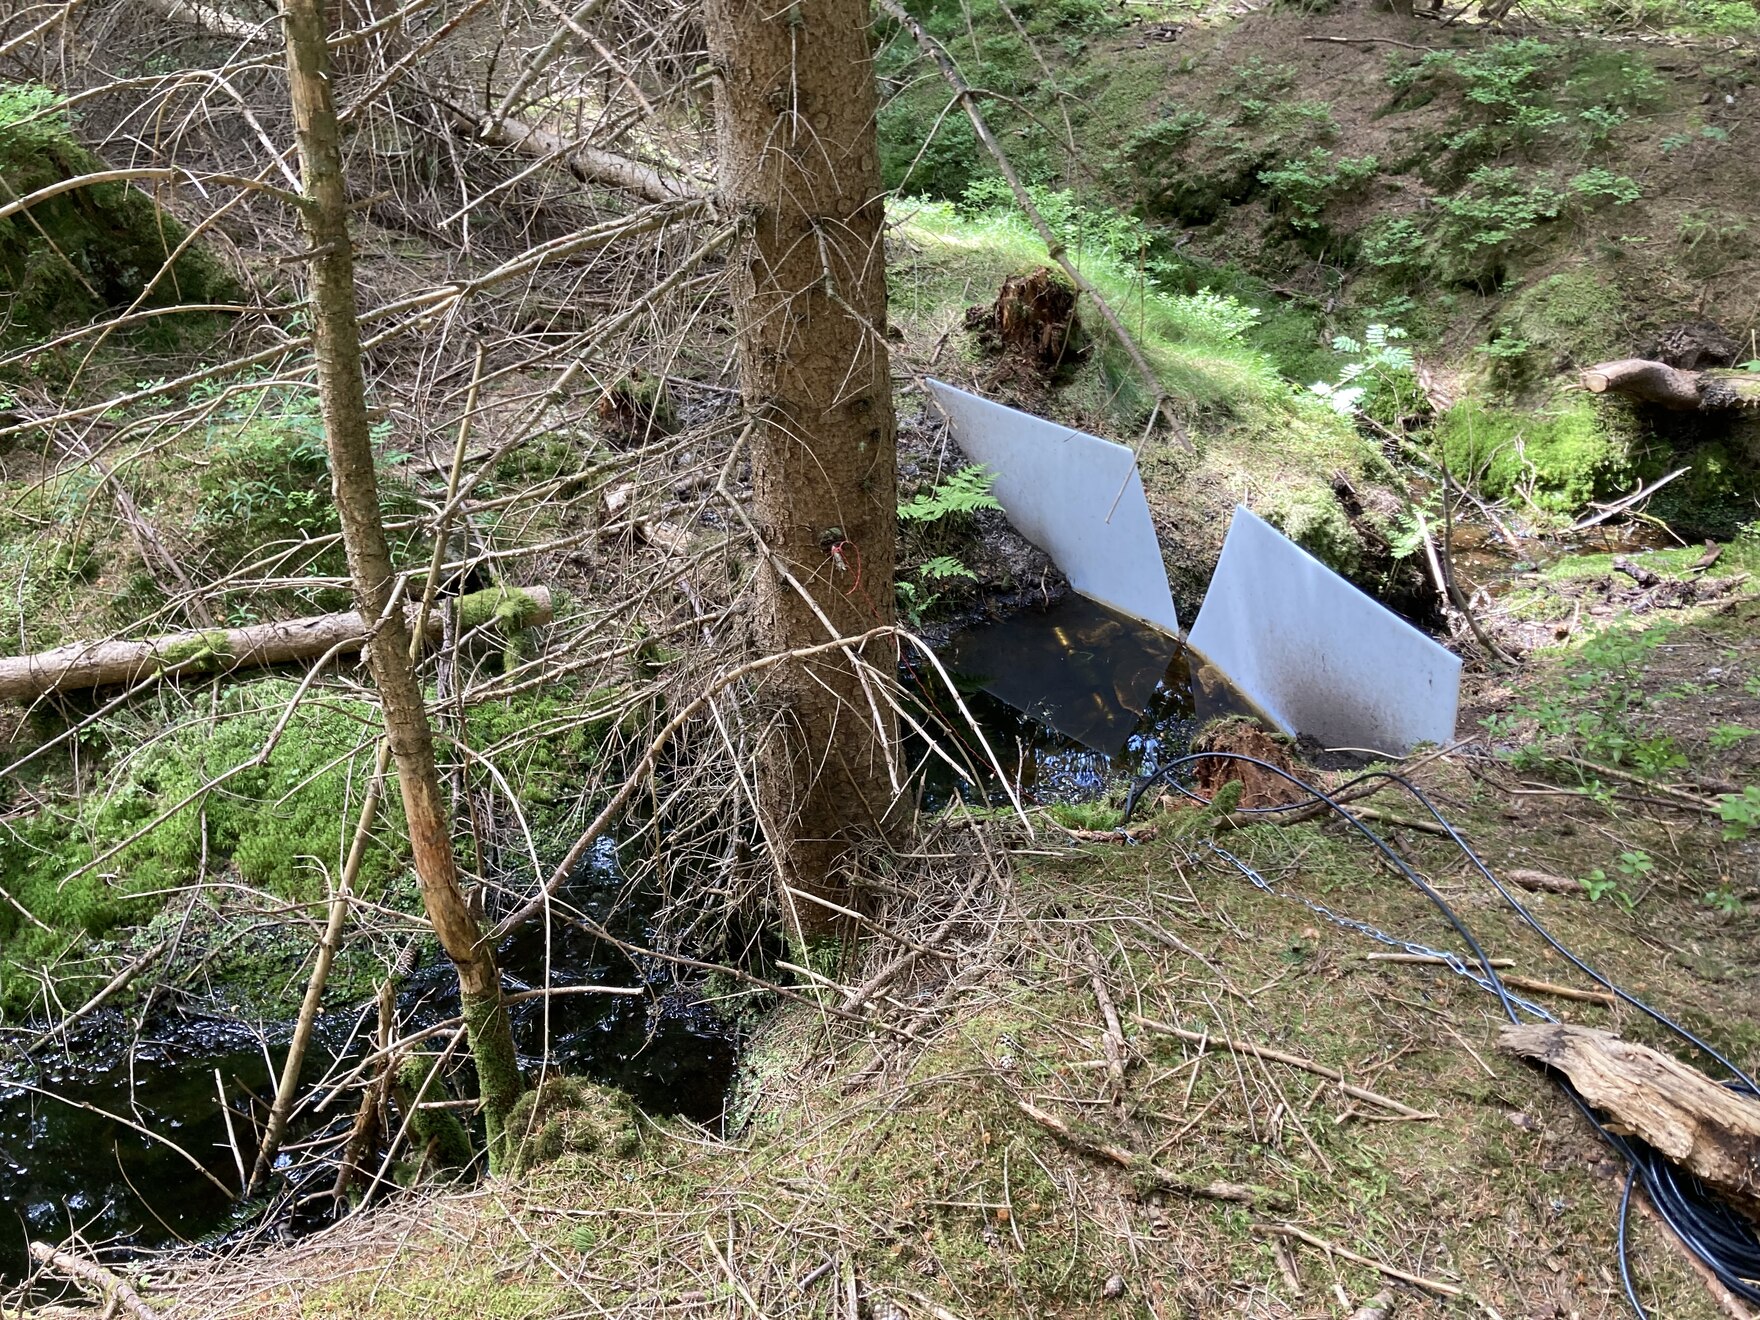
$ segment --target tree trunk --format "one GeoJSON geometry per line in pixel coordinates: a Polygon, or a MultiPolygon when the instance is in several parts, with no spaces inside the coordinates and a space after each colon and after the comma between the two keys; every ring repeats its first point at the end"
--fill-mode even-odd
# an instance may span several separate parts
{"type": "Polygon", "coordinates": [[[1582,386],[1592,393],[1615,393],[1675,410],[1760,406],[1760,373],[1736,371],[1687,370],[1649,359],[1626,359],[1594,365],[1582,372],[1582,386]]]}
{"type": "MultiPolygon", "coordinates": [[[[50,693],[137,682],[159,675],[206,674],[319,658],[332,651],[347,655],[361,650],[371,630],[358,613],[347,612],[223,629],[188,630],[147,640],[74,643],[32,655],[0,658],[0,700],[31,699],[50,693]]],[[[548,588],[538,587],[518,591],[488,590],[457,599],[461,634],[512,606],[519,626],[540,626],[551,619],[551,600],[548,588]]],[[[430,645],[440,642],[444,622],[437,612],[427,620],[423,636],[430,645]]],[[[415,604],[405,604],[406,626],[418,611],[415,604]]]]}
{"type": "Polygon", "coordinates": [[[379,694],[409,828],[413,861],[426,912],[445,954],[454,963],[486,1118],[491,1168],[500,1166],[504,1119],[523,1088],[495,959],[461,890],[423,697],[410,656],[410,636],[402,610],[391,607],[396,580],[381,518],[370,438],[355,299],[352,252],[335,108],[326,63],[323,0],[288,0],[283,10],[291,97],[302,164],[314,356],[334,486],[358,611],[372,638],[368,662],[379,694]]]}
{"type": "MultiPolygon", "coordinates": [[[[845,636],[893,622],[896,543],[896,436],[885,328],[884,202],[875,131],[876,97],[866,0],[707,0],[705,18],[717,72],[720,189],[724,214],[743,220],[746,241],[735,262],[741,386],[751,419],[754,507],[760,532],[773,557],[762,564],[759,642],[775,654],[824,640],[828,624],[845,636]]],[[[759,810],[780,865],[792,935],[809,937],[829,930],[829,909],[797,899],[802,892],[836,901],[847,889],[848,852],[860,839],[883,836],[895,810],[896,718],[871,699],[850,656],[834,651],[778,668],[769,686],[781,715],[758,763],[759,810]]],[[[884,674],[895,666],[894,642],[883,638],[868,658],[884,674]]]]}

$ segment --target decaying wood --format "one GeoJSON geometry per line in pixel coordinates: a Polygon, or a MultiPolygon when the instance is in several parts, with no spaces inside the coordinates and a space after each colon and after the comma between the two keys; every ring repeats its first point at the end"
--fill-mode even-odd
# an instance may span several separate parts
{"type": "MultiPolygon", "coordinates": [[[[236,628],[185,631],[147,640],[74,643],[41,653],[0,659],[0,699],[33,699],[50,693],[137,682],[158,675],[223,672],[317,658],[333,651],[341,655],[360,651],[368,632],[358,612],[350,611],[236,628]]],[[[523,589],[521,623],[534,626],[550,622],[553,603],[547,587],[523,589]]],[[[426,635],[430,644],[440,643],[444,622],[437,612],[427,621],[426,635]]],[[[483,605],[490,592],[460,598],[461,610],[483,605]]],[[[417,608],[410,604],[405,610],[412,625],[417,608]]]]}
{"type": "Polygon", "coordinates": [[[1635,1135],[1727,1196],[1738,1209],[1760,1219],[1760,1099],[1740,1095],[1677,1060],[1604,1031],[1560,1024],[1508,1026],[1500,1032],[1499,1045],[1519,1056],[1540,1061],[1563,1072],[1586,1102],[1608,1116],[1615,1130],[1635,1135]]]}
{"type": "Polygon", "coordinates": [[[1593,394],[1613,393],[1676,410],[1760,406],[1760,373],[1725,370],[1688,371],[1659,361],[1631,358],[1589,366],[1581,375],[1582,386],[1593,394]]]}
{"type": "Polygon", "coordinates": [[[704,190],[685,177],[626,155],[583,143],[572,143],[557,134],[510,118],[497,121],[477,118],[449,105],[456,119],[474,135],[491,144],[506,147],[531,158],[555,161],[583,183],[614,188],[651,202],[668,203],[695,199],[704,195],[704,190]]]}
{"type": "Polygon", "coordinates": [[[1083,340],[1077,308],[1077,288],[1067,278],[1043,266],[1004,279],[994,303],[967,309],[966,322],[988,344],[1036,363],[1046,373],[1083,357],[1083,340]]]}
{"type": "Polygon", "coordinates": [[[61,1274],[73,1279],[105,1300],[107,1314],[119,1307],[140,1320],[159,1320],[158,1313],[142,1299],[138,1292],[124,1279],[92,1261],[71,1255],[42,1242],[31,1242],[28,1253],[37,1261],[61,1274]]]}
{"type": "Polygon", "coordinates": [[[1517,868],[1505,873],[1505,879],[1527,891],[1560,894],[1576,894],[1584,892],[1581,883],[1574,879],[1538,870],[1517,868]]]}

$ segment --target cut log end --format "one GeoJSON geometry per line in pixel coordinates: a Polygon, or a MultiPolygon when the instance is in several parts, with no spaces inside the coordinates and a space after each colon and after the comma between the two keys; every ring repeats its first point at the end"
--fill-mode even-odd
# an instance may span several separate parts
{"type": "Polygon", "coordinates": [[[1674,410],[1696,410],[1760,405],[1760,373],[1731,370],[1687,370],[1649,359],[1624,359],[1591,366],[1581,373],[1581,385],[1591,393],[1620,395],[1674,410]]]}

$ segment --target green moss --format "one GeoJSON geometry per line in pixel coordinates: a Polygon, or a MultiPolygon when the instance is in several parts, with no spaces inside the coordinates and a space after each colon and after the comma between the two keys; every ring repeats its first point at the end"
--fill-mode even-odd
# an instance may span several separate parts
{"type": "Polygon", "coordinates": [[[421,1165],[428,1169],[462,1169],[472,1161],[474,1151],[468,1132],[453,1109],[422,1108],[423,1102],[448,1098],[447,1090],[434,1068],[439,1056],[419,1051],[405,1058],[398,1067],[395,1084],[399,1105],[407,1114],[412,1147],[421,1165]]]}
{"type": "Polygon", "coordinates": [[[460,633],[473,631],[493,623],[503,634],[510,635],[529,626],[543,611],[537,599],[528,592],[515,587],[502,586],[461,596],[457,603],[460,633]]]}
{"type": "MultiPolygon", "coordinates": [[[[239,295],[236,283],[196,244],[171,259],[188,237],[188,229],[156,207],[145,193],[118,182],[61,193],[0,222],[0,284],[10,292],[5,338],[15,341],[142,300],[145,307],[232,301],[239,295]]],[[[71,123],[52,92],[38,86],[0,83],[0,200],[12,201],[51,185],[105,168],[103,162],[73,141],[71,123]]]]}
{"type": "Polygon", "coordinates": [[[486,995],[463,994],[462,1013],[477,1073],[479,1095],[483,1106],[490,1172],[495,1174],[505,1168],[512,1153],[510,1134],[518,1130],[509,1126],[509,1117],[526,1091],[504,1002],[498,988],[486,995]]]}
{"type": "MultiPolygon", "coordinates": [[[[160,715],[142,710],[111,735],[122,754],[102,771],[103,791],[70,803],[56,802],[0,823],[0,871],[9,894],[49,930],[24,919],[12,904],[0,904],[0,1012],[23,1012],[43,990],[34,973],[66,950],[154,920],[174,891],[194,880],[204,855],[211,874],[229,869],[234,880],[278,902],[317,903],[326,895],[326,876],[338,872],[370,773],[379,712],[369,703],[331,696],[306,699],[289,719],[273,749],[257,764],[297,685],[279,677],[233,686],[216,701],[204,695],[168,699],[160,715]],[[157,728],[160,718],[177,721],[169,731],[157,728]],[[138,832],[142,835],[92,866],[138,832]]],[[[519,803],[542,855],[555,855],[573,839],[567,821],[583,766],[596,757],[617,710],[612,694],[549,692],[486,703],[467,712],[464,735],[476,756],[494,762],[507,783],[518,785],[519,803]]],[[[307,932],[282,937],[217,931],[211,973],[240,1005],[282,998],[289,973],[311,951],[307,932]]],[[[415,909],[415,894],[402,880],[407,848],[399,795],[383,794],[379,822],[363,861],[356,891],[378,902],[415,909]]]]}
{"type": "Polygon", "coordinates": [[[158,660],[160,669],[184,671],[198,668],[211,661],[223,661],[231,658],[229,633],[222,628],[193,634],[171,641],[158,649],[158,660]]]}
{"type": "Polygon", "coordinates": [[[1551,514],[1571,514],[1596,496],[1625,483],[1636,460],[1636,441],[1624,406],[1581,395],[1564,395],[1542,410],[1526,413],[1498,408],[1469,397],[1454,405],[1436,427],[1437,442],[1455,476],[1496,498],[1512,500],[1551,514]]]}
{"type": "Polygon", "coordinates": [[[598,1156],[618,1160],[631,1158],[641,1151],[641,1137],[633,1104],[625,1094],[575,1077],[552,1076],[539,1087],[525,1092],[507,1115],[506,1130],[513,1148],[511,1171],[519,1177],[542,1165],[551,1165],[570,1157],[598,1156]]]}
{"type": "Polygon", "coordinates": [[[1350,576],[1360,567],[1361,551],[1360,539],[1347,514],[1329,487],[1312,486],[1281,496],[1275,496],[1261,509],[1265,516],[1291,540],[1340,574],[1350,576]]]}
{"type": "Polygon", "coordinates": [[[1560,373],[1619,355],[1632,338],[1624,324],[1625,296],[1603,270],[1582,267],[1551,276],[1517,293],[1504,304],[1498,327],[1491,340],[1492,378],[1506,387],[1518,387],[1539,380],[1549,380],[1560,373]]]}

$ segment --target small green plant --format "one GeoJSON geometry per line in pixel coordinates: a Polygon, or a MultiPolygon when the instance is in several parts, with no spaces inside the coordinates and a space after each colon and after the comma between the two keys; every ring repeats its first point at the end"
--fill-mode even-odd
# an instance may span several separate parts
{"type": "Polygon", "coordinates": [[[1616,869],[1629,880],[1638,881],[1648,876],[1656,868],[1653,860],[1643,850],[1628,850],[1621,853],[1616,863],[1616,869]]]}
{"type": "Polygon", "coordinates": [[[1321,217],[1326,208],[1343,193],[1361,186],[1379,171],[1379,161],[1372,155],[1359,158],[1337,158],[1325,148],[1314,148],[1306,154],[1260,172],[1259,180],[1271,196],[1275,208],[1291,228],[1298,230],[1317,230],[1321,228],[1321,217]]]}
{"type": "Polygon", "coordinates": [[[1597,104],[1580,111],[1577,116],[1586,149],[1591,150],[1606,145],[1615,129],[1628,120],[1629,115],[1623,110],[1597,104]]]}
{"type": "Polygon", "coordinates": [[[947,519],[968,516],[984,509],[1000,509],[1001,505],[990,492],[996,476],[981,466],[973,465],[958,470],[944,479],[931,491],[918,493],[898,507],[898,517],[907,524],[935,524],[947,519]]]}
{"type": "Polygon", "coordinates": [[[1723,724],[1714,729],[1709,736],[1709,744],[1712,750],[1719,751],[1727,750],[1737,745],[1746,739],[1758,735],[1760,731],[1738,724],[1723,724]]]}
{"type": "Polygon", "coordinates": [[[1626,205],[1638,200],[1642,194],[1639,185],[1628,176],[1617,174],[1599,167],[1595,167],[1572,176],[1568,185],[1572,193],[1593,201],[1607,200],[1616,205],[1626,205]]]}
{"type": "Polygon", "coordinates": [[[1437,205],[1444,217],[1439,236],[1451,260],[1451,274],[1459,279],[1482,282],[1495,275],[1503,253],[1521,236],[1558,216],[1563,201],[1549,175],[1526,179],[1515,168],[1485,166],[1474,171],[1465,187],[1455,195],[1437,198],[1437,205]]]}
{"type": "Polygon", "coordinates": [[[1591,901],[1597,903],[1610,896],[1621,906],[1629,910],[1634,906],[1633,898],[1622,888],[1619,878],[1608,876],[1602,868],[1596,868],[1580,881],[1591,901]]]}
{"type": "Polygon", "coordinates": [[[1429,238],[1424,228],[1414,219],[1403,217],[1392,219],[1383,218],[1372,223],[1363,235],[1360,248],[1360,260],[1380,272],[1398,287],[1409,287],[1421,282],[1428,263],[1429,238]]]}
{"type": "Polygon", "coordinates": [[[1700,128],[1699,133],[1678,133],[1665,136],[1659,143],[1660,148],[1666,155],[1705,141],[1722,143],[1728,140],[1729,135],[1727,131],[1719,127],[1707,125],[1700,128]]]}
{"type": "Polygon", "coordinates": [[[1723,837],[1727,841],[1741,841],[1760,830],[1760,786],[1748,785],[1738,794],[1723,794],[1717,799],[1718,815],[1724,823],[1723,837]]]}
{"type": "Polygon", "coordinates": [[[1414,354],[1401,342],[1408,337],[1401,327],[1372,323],[1361,341],[1349,336],[1336,336],[1331,344],[1335,351],[1356,358],[1344,366],[1337,382],[1314,382],[1308,389],[1342,415],[1351,416],[1360,412],[1387,425],[1398,425],[1427,408],[1427,402],[1416,376],[1414,354]]]}
{"type": "Polygon", "coordinates": [[[1744,907],[1742,899],[1732,886],[1726,883],[1705,892],[1702,899],[1706,905],[1727,916],[1739,915],[1744,907]]]}

